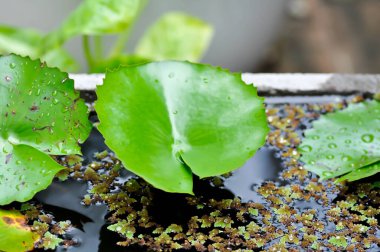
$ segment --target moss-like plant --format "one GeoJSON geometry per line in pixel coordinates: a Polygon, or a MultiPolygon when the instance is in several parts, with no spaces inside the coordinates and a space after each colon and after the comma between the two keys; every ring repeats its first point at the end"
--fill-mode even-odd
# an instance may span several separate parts
{"type": "Polygon", "coordinates": [[[225,70],[211,66],[186,62],[169,61],[163,62],[151,63],[133,67],[122,68],[114,72],[107,73],[103,85],[97,88],[98,100],[95,105],[100,121],[99,129],[105,138],[107,144],[122,161],[127,168],[145,179],[156,187],[169,192],[192,193],[192,172],[202,178],[222,174],[238,168],[264,144],[268,129],[263,101],[258,95],[254,87],[243,82],[240,74],[232,74],[225,70]]]}
{"type": "Polygon", "coordinates": [[[32,60],[14,55],[0,57],[0,192],[0,206],[15,201],[25,201],[31,199],[35,193],[46,188],[51,182],[55,174],[63,168],[52,159],[49,155],[81,154],[78,143],[82,143],[88,136],[92,125],[88,120],[87,107],[74,90],[73,80],[69,79],[67,73],[60,72],[57,68],[49,68],[38,60],[32,60]]]}
{"type": "Polygon", "coordinates": [[[305,132],[305,137],[299,149],[302,154],[301,160],[305,162],[305,167],[310,170],[318,174],[321,178],[325,179],[342,176],[339,180],[345,180],[352,181],[367,177],[380,172],[380,102],[374,100],[356,104],[349,105],[346,109],[321,116],[320,118],[313,123],[313,127],[305,132]]]}

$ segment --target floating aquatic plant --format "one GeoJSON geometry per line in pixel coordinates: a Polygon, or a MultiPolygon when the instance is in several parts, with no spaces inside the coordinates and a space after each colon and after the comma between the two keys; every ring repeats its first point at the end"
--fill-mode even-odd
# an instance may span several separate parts
{"type": "Polygon", "coordinates": [[[223,69],[205,65],[186,62],[170,61],[166,62],[150,63],[133,67],[122,68],[117,71],[107,73],[103,86],[99,86],[97,90],[98,100],[95,105],[100,121],[99,129],[105,138],[107,144],[116,154],[127,168],[145,179],[156,187],[169,192],[192,193],[192,172],[202,178],[222,174],[238,168],[264,144],[268,129],[263,101],[258,95],[254,87],[243,82],[240,74],[233,74],[223,69]]]}
{"type": "Polygon", "coordinates": [[[344,180],[354,181],[380,172],[380,101],[373,100],[349,105],[346,109],[321,116],[318,120],[314,121],[313,127],[305,132],[305,137],[299,149],[302,154],[301,160],[305,163],[306,168],[318,174],[321,178],[326,179],[345,175],[339,179],[344,180]]]}

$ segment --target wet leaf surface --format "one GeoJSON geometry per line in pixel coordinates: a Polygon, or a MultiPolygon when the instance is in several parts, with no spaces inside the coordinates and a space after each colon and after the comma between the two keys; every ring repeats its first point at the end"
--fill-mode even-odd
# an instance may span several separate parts
{"type": "Polygon", "coordinates": [[[25,201],[31,199],[35,193],[47,187],[51,182],[55,174],[63,168],[52,159],[49,154],[59,155],[72,154],[80,154],[80,148],[78,144],[84,141],[87,137],[91,128],[91,124],[87,118],[87,107],[74,90],[73,81],[69,79],[67,73],[63,73],[55,68],[49,68],[40,62],[14,55],[0,57],[0,173],[0,206],[15,201],[25,201]]]}
{"type": "Polygon", "coordinates": [[[145,179],[156,187],[169,192],[192,193],[192,172],[202,178],[226,173],[243,165],[264,143],[268,129],[263,102],[263,98],[258,97],[256,90],[252,85],[245,84],[241,79],[240,74],[234,74],[222,69],[204,65],[185,62],[167,61],[120,69],[114,72],[107,73],[103,86],[99,86],[97,90],[98,100],[95,105],[100,121],[99,129],[105,138],[107,144],[116,154],[127,168],[145,179]]]}
{"type": "Polygon", "coordinates": [[[348,173],[344,178],[350,181],[366,177],[374,174],[380,171],[378,162],[380,159],[380,102],[374,100],[356,104],[352,104],[345,109],[334,113],[323,115],[317,120],[313,122],[313,127],[305,132],[305,137],[299,149],[302,154],[301,160],[305,163],[306,168],[318,174],[320,177],[325,179],[339,176],[348,173]]]}

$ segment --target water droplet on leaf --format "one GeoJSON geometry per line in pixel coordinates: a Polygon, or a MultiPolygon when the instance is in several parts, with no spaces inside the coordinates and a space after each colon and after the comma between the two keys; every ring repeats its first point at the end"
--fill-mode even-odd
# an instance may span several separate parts
{"type": "Polygon", "coordinates": [[[369,143],[373,142],[374,138],[375,137],[371,134],[363,134],[361,138],[363,142],[368,143],[369,143]]]}

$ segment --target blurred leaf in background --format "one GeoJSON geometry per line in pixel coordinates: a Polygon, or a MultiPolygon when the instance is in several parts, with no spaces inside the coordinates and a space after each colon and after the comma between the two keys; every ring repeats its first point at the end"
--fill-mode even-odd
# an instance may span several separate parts
{"type": "Polygon", "coordinates": [[[180,60],[199,61],[209,45],[212,37],[213,31],[212,27],[205,22],[184,13],[176,12],[172,12],[163,16],[151,27],[147,31],[139,42],[135,52],[137,55],[152,59],[153,60],[166,60],[164,59],[180,60]]]}
{"type": "Polygon", "coordinates": [[[66,51],[63,48],[57,47],[45,53],[43,53],[40,47],[43,39],[43,35],[37,31],[30,29],[17,28],[3,25],[4,26],[0,26],[0,54],[14,53],[23,56],[28,56],[32,58],[39,58],[49,63],[49,65],[63,69],[66,71],[75,71],[79,69],[79,65],[78,65],[73,57],[66,51]]]}
{"type": "Polygon", "coordinates": [[[33,58],[41,58],[50,66],[59,68],[64,71],[73,72],[80,70],[80,66],[72,56],[63,47],[66,42],[77,36],[83,36],[83,49],[87,62],[89,72],[104,72],[108,69],[116,68],[120,65],[131,65],[143,63],[155,60],[162,60],[166,59],[179,60],[199,61],[209,46],[214,29],[204,21],[184,13],[175,12],[166,14],[148,29],[136,47],[134,54],[127,54],[127,43],[134,25],[147,3],[147,0],[85,0],[66,18],[58,28],[47,34],[43,34],[35,30],[5,26],[0,26],[0,54],[14,53],[33,58]],[[103,38],[107,35],[117,35],[116,40],[110,50],[106,52],[103,47],[103,38]]]}

